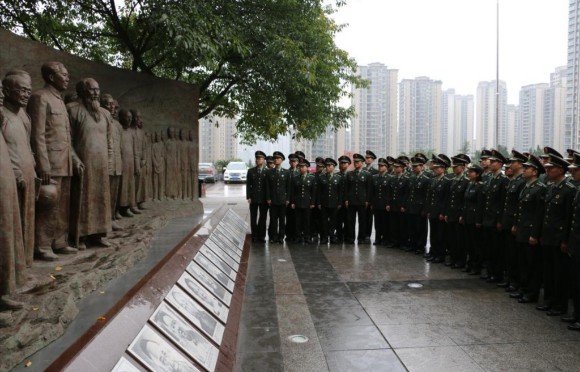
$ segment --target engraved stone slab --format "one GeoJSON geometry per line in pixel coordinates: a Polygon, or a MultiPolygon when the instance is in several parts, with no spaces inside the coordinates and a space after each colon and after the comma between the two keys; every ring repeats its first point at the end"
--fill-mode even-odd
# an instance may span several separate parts
{"type": "Polygon", "coordinates": [[[227,306],[222,303],[206,289],[188,273],[184,272],[178,281],[178,284],[190,295],[225,324],[227,321],[227,316],[229,311],[227,306]]]}
{"type": "MultiPolygon", "coordinates": [[[[206,271],[229,291],[233,294],[234,286],[234,282],[224,273],[216,266],[206,258],[203,254],[197,253],[192,262],[196,262],[200,266],[206,271]]],[[[189,272],[189,266],[188,269],[189,272]]]]}
{"type": "Polygon", "coordinates": [[[166,303],[162,303],[151,317],[150,320],[162,333],[176,344],[188,355],[205,368],[211,371],[215,370],[219,353],[219,350],[198,331],[193,327],[166,303]]]}
{"type": "Polygon", "coordinates": [[[195,372],[199,370],[167,341],[152,329],[149,325],[145,325],[130,345],[128,349],[130,353],[150,370],[155,372],[160,371],[166,372],[183,371],[195,372]]]}
{"type": "Polygon", "coordinates": [[[204,270],[195,262],[191,262],[186,269],[189,274],[199,282],[216,297],[229,307],[231,300],[232,296],[220,283],[204,270]]]}
{"type": "Polygon", "coordinates": [[[168,294],[165,300],[176,308],[185,318],[199,329],[218,345],[222,344],[221,343],[224,331],[224,326],[198,303],[190,297],[187,293],[177,286],[174,286],[168,294]]]}
{"type": "Polygon", "coordinates": [[[199,251],[211,262],[215,265],[223,272],[232,280],[235,281],[237,274],[238,273],[229,266],[209,248],[205,246],[202,246],[199,251]]]}
{"type": "Polygon", "coordinates": [[[201,248],[203,249],[204,247],[209,249],[215,254],[223,260],[229,266],[237,272],[239,268],[239,263],[237,262],[232,258],[214,242],[210,239],[209,239],[203,244],[205,245],[201,248]]]}

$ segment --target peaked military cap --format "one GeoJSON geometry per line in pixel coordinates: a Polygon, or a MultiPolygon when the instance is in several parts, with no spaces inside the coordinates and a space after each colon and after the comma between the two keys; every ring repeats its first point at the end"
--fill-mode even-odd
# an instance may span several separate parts
{"type": "Polygon", "coordinates": [[[310,167],[310,162],[304,158],[300,158],[298,166],[303,166],[310,167]]]}
{"type": "Polygon", "coordinates": [[[567,149],[567,155],[568,155],[566,159],[567,161],[572,162],[574,161],[574,154],[580,154],[580,152],[577,151],[573,149],[567,149]]]}
{"type": "Polygon", "coordinates": [[[471,163],[471,157],[465,154],[461,153],[456,155],[451,159],[455,158],[467,164],[471,163]]]}
{"type": "Polygon", "coordinates": [[[330,158],[326,158],[324,161],[325,165],[332,165],[337,166],[337,162],[334,159],[330,158]]]}
{"type": "Polygon", "coordinates": [[[497,150],[493,149],[492,151],[491,149],[492,155],[488,158],[493,161],[498,161],[504,164],[508,162],[506,158],[497,150]]]}
{"type": "Polygon", "coordinates": [[[371,157],[374,161],[377,157],[372,151],[368,150],[366,150],[366,156],[371,157]]]}
{"type": "Polygon", "coordinates": [[[304,152],[300,151],[295,151],[295,154],[299,159],[300,157],[305,158],[305,156],[304,152]]]}
{"type": "Polygon", "coordinates": [[[409,163],[410,161],[409,157],[404,155],[400,155],[397,159],[403,162],[405,165],[409,163]]]}
{"type": "Polygon", "coordinates": [[[396,160],[395,158],[392,164],[395,167],[406,167],[406,166],[403,160],[398,158],[396,160]]]}
{"type": "Polygon", "coordinates": [[[554,149],[550,147],[547,146],[543,148],[544,154],[539,156],[543,158],[548,158],[550,154],[558,157],[560,158],[564,158],[563,157],[559,152],[554,149]]]}
{"type": "Polygon", "coordinates": [[[450,166],[450,161],[446,161],[448,160],[443,158],[434,154],[432,156],[432,161],[431,161],[434,166],[437,166],[447,168],[450,166]]]}
{"type": "Polygon", "coordinates": [[[514,161],[520,162],[523,163],[527,161],[528,160],[526,156],[523,154],[515,150],[512,150],[511,153],[512,155],[510,159],[509,160],[513,162],[514,161]]]}
{"type": "Polygon", "coordinates": [[[421,165],[421,166],[425,164],[426,162],[424,158],[419,156],[415,156],[410,159],[412,165],[414,166],[421,165]]]}
{"type": "Polygon", "coordinates": [[[321,157],[317,157],[315,161],[316,165],[316,166],[320,166],[324,167],[325,165],[325,159],[321,157]]]}
{"type": "Polygon", "coordinates": [[[263,151],[259,150],[255,152],[255,157],[257,158],[259,157],[266,158],[266,154],[263,151]]]}
{"type": "Polygon", "coordinates": [[[538,170],[538,173],[541,174],[545,172],[544,166],[543,165],[539,159],[539,158],[532,154],[530,154],[527,161],[523,164],[525,168],[530,166],[533,167],[538,170]]]}
{"type": "Polygon", "coordinates": [[[481,151],[480,159],[483,160],[487,159],[492,156],[492,151],[490,150],[485,149],[481,151]]]}
{"type": "Polygon", "coordinates": [[[572,155],[572,159],[571,164],[567,167],[570,169],[575,169],[580,168],[580,153],[578,152],[574,152],[572,155]]]}
{"type": "Polygon", "coordinates": [[[466,169],[469,171],[473,171],[480,175],[483,173],[483,169],[480,165],[476,164],[473,164],[466,169]]]}
{"type": "Polygon", "coordinates": [[[338,161],[341,163],[346,163],[351,164],[351,159],[347,156],[345,155],[338,157],[338,161]]]}
{"type": "Polygon", "coordinates": [[[552,154],[550,154],[547,163],[544,164],[544,167],[553,167],[551,166],[559,167],[564,169],[568,169],[566,168],[571,164],[562,158],[552,154]]]}
{"type": "Polygon", "coordinates": [[[388,161],[384,158],[379,158],[378,161],[378,165],[388,166],[388,161]]]}
{"type": "Polygon", "coordinates": [[[451,164],[452,163],[450,158],[445,154],[441,153],[442,154],[438,154],[437,156],[442,159],[446,161],[448,168],[451,164]]]}
{"type": "Polygon", "coordinates": [[[288,159],[291,161],[298,161],[299,159],[299,157],[294,153],[292,153],[288,155],[288,159]]]}
{"type": "Polygon", "coordinates": [[[353,155],[353,159],[356,163],[356,161],[364,161],[365,158],[360,154],[356,153],[353,155]]]}
{"type": "Polygon", "coordinates": [[[424,160],[424,164],[428,162],[429,160],[426,155],[420,152],[417,152],[414,156],[414,157],[423,159],[424,160]]]}
{"type": "Polygon", "coordinates": [[[388,164],[391,165],[395,162],[396,159],[391,156],[387,156],[387,158],[386,159],[388,164]]]}
{"type": "Polygon", "coordinates": [[[273,156],[267,156],[266,159],[267,163],[273,163],[274,161],[274,160],[273,156]]]}
{"type": "Polygon", "coordinates": [[[275,158],[282,158],[280,159],[285,160],[285,157],[283,153],[279,151],[274,151],[273,156],[275,158]]]}

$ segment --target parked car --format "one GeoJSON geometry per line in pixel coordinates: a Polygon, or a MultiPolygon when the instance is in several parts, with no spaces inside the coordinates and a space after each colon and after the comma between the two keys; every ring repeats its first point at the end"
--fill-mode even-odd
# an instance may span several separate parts
{"type": "Polygon", "coordinates": [[[198,168],[198,180],[207,183],[215,183],[217,178],[217,171],[213,164],[211,163],[199,163],[198,168]]]}
{"type": "Polygon", "coordinates": [[[237,182],[246,183],[248,167],[247,167],[246,163],[242,162],[230,162],[227,166],[224,175],[224,182],[227,184],[231,182],[237,182]]]}

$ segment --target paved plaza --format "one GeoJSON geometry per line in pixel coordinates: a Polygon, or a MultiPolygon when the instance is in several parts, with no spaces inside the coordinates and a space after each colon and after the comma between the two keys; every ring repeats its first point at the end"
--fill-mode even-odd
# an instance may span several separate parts
{"type": "MultiPolygon", "coordinates": [[[[273,244],[266,243],[252,245],[238,342],[237,371],[379,371],[576,371],[580,370],[580,333],[568,331],[559,317],[552,318],[537,310],[533,304],[520,304],[508,297],[504,290],[441,264],[426,263],[422,257],[396,249],[366,245],[327,245],[273,244]],[[290,336],[306,336],[307,342],[293,343],[290,336]]],[[[204,206],[210,207],[219,200],[227,203],[244,218],[249,218],[242,185],[216,185],[207,188],[204,206]]]]}

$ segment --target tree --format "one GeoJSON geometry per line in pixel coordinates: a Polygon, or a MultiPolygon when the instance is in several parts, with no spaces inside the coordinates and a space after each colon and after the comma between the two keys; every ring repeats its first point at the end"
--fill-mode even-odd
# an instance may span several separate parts
{"type": "Polygon", "coordinates": [[[463,144],[461,148],[458,151],[458,153],[469,155],[470,155],[471,151],[470,144],[470,142],[466,140],[463,144]]]}
{"type": "MultiPolygon", "coordinates": [[[[353,107],[345,108],[339,106],[348,86],[366,86],[366,81],[355,75],[356,62],[334,44],[333,36],[342,29],[329,16],[335,9],[321,0],[236,0],[6,0],[0,10],[0,26],[64,51],[97,61],[161,77],[199,84],[200,89],[199,118],[210,116],[239,117],[237,128],[243,143],[253,143],[258,139],[276,140],[279,135],[289,134],[296,139],[313,139],[322,134],[329,125],[336,129],[347,125],[354,112],[353,107]]],[[[335,0],[335,6],[344,5],[344,0],[335,0]]]]}
{"type": "Polygon", "coordinates": [[[228,164],[233,161],[235,162],[242,161],[241,159],[237,158],[233,158],[231,159],[224,159],[216,160],[214,163],[216,170],[222,173],[224,172],[228,164]]]}

